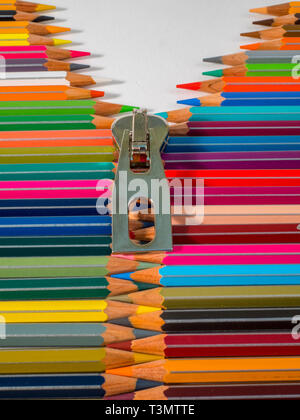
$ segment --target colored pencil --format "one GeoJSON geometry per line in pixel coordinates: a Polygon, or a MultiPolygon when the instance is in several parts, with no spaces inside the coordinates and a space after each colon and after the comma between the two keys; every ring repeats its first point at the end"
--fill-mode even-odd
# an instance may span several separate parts
{"type": "Polygon", "coordinates": [[[236,137],[225,137],[218,136],[214,137],[170,137],[167,143],[164,147],[164,153],[179,153],[200,152],[204,153],[239,152],[250,151],[248,153],[262,151],[279,151],[298,150],[300,143],[300,137],[296,136],[271,136],[267,137],[259,136],[247,136],[238,138],[236,137]]]}
{"type": "MultiPolygon", "coordinates": [[[[286,136],[290,135],[292,136],[299,135],[300,131],[298,125],[295,121],[277,121],[270,119],[270,121],[261,121],[251,121],[249,122],[243,121],[232,122],[208,123],[200,121],[193,121],[186,123],[179,124],[170,127],[170,134],[174,136],[219,136],[221,133],[225,136],[255,136],[253,135],[262,136],[268,136],[281,135],[286,136]]],[[[243,109],[237,107],[238,110],[243,109]]]]}
{"type": "MultiPolygon", "coordinates": [[[[95,278],[89,277],[77,277],[69,278],[65,277],[59,278],[46,278],[16,279],[18,278],[0,280],[0,301],[19,300],[40,300],[45,299],[50,300],[67,299],[104,299],[124,293],[141,291],[149,288],[140,284],[118,280],[107,277],[99,277],[95,278]]],[[[35,256],[32,253],[30,257],[35,256]]]]}
{"type": "Polygon", "coordinates": [[[4,349],[0,351],[0,370],[1,374],[44,373],[85,373],[104,372],[109,369],[120,366],[127,366],[134,363],[134,365],[148,361],[160,359],[158,356],[137,354],[106,348],[79,348],[33,349],[24,349],[8,350],[4,349]]]}
{"type": "MultiPolygon", "coordinates": [[[[145,330],[135,329],[108,324],[90,323],[69,323],[29,324],[23,324],[7,324],[5,334],[5,339],[0,341],[0,348],[14,348],[25,347],[29,348],[36,347],[40,348],[45,347],[49,348],[54,347],[101,347],[106,346],[115,342],[122,342],[125,340],[135,340],[153,336],[157,334],[145,330]]],[[[0,386],[0,395],[1,393],[1,384],[0,386]]]]}
{"type": "Polygon", "coordinates": [[[78,58],[83,57],[90,56],[90,52],[85,52],[74,50],[62,49],[54,47],[44,46],[14,46],[16,47],[8,46],[2,46],[0,49],[0,55],[7,59],[32,58],[46,58],[56,60],[78,58]]]}
{"type": "Polygon", "coordinates": [[[31,374],[25,375],[0,375],[0,399],[38,399],[42,398],[51,399],[62,398],[66,399],[75,398],[92,398],[103,399],[110,396],[118,395],[125,392],[135,392],[158,386],[160,383],[132,378],[126,378],[115,375],[93,373],[89,374],[50,374],[35,375],[31,374]]]}
{"type": "MultiPolygon", "coordinates": [[[[111,255],[111,238],[102,236],[71,236],[69,237],[28,237],[16,238],[12,237],[0,238],[1,257],[39,257],[62,256],[100,256],[111,255]]],[[[6,205],[1,203],[1,218],[6,206],[13,204],[9,201],[6,205]]],[[[23,217],[27,217],[26,208],[20,208],[20,214],[23,210],[23,217]]],[[[14,210],[11,210],[9,206],[7,210],[11,217],[14,213],[14,210]]],[[[42,203],[36,203],[35,206],[43,205],[43,201],[42,203]]],[[[29,209],[35,214],[34,213],[34,208],[29,209]]],[[[56,203],[54,201],[53,206],[55,207],[56,203]]],[[[68,202],[66,206],[68,210],[68,202]]]]}
{"type": "MultiPolygon", "coordinates": [[[[288,225],[294,222],[298,222],[292,217],[275,217],[263,218],[258,216],[254,217],[232,216],[227,217],[223,216],[223,219],[215,217],[210,217],[204,218],[202,225],[198,225],[211,229],[215,226],[215,235],[211,232],[204,235],[200,229],[193,229],[188,225],[183,217],[180,218],[172,217],[173,231],[173,242],[174,246],[183,245],[199,245],[204,244],[208,245],[215,244],[254,244],[258,242],[267,244],[270,243],[298,243],[299,239],[296,231],[292,232],[280,233],[276,232],[276,227],[281,224],[285,223],[288,225]],[[266,223],[270,226],[274,226],[273,231],[269,230],[267,235],[260,234],[258,226],[263,230],[266,223]],[[223,235],[216,230],[221,227],[226,232],[223,227],[228,226],[228,235],[223,235]],[[230,229],[235,227],[243,229],[243,233],[230,233],[230,229]],[[250,231],[245,230],[246,225],[249,229],[252,225],[253,229],[252,234],[246,233],[250,231]]],[[[155,233],[155,228],[146,228],[132,232],[132,236],[140,240],[153,240],[155,233]]]]}
{"type": "Polygon", "coordinates": [[[293,69],[295,69],[298,64],[290,63],[249,63],[237,66],[224,69],[203,72],[203,75],[214,77],[231,77],[233,76],[240,77],[293,77],[293,69]]]}
{"type": "Polygon", "coordinates": [[[258,43],[243,45],[239,48],[246,50],[250,50],[254,51],[259,50],[291,50],[296,51],[294,50],[299,50],[300,46],[300,38],[280,38],[282,39],[270,41],[258,43]]]}
{"type": "MultiPolygon", "coordinates": [[[[20,107],[26,106],[24,101],[45,101],[51,101],[47,104],[50,105],[52,101],[79,100],[103,97],[105,92],[101,91],[91,90],[81,88],[64,86],[42,86],[10,87],[0,87],[0,102],[12,102],[16,101],[20,107]]],[[[92,115],[96,112],[92,107],[92,115]]],[[[97,103],[95,102],[95,108],[97,103]]]]}
{"type": "MultiPolygon", "coordinates": [[[[300,24],[300,13],[295,13],[296,14],[290,14],[273,18],[261,20],[253,22],[253,24],[265,26],[268,26],[275,27],[287,25],[296,25],[300,24]]],[[[300,12],[300,8],[299,7],[299,12],[300,12]]]]}
{"type": "MultiPolygon", "coordinates": [[[[0,147],[25,147],[48,146],[57,144],[59,146],[68,146],[98,145],[113,146],[113,142],[111,130],[96,130],[92,132],[89,130],[84,131],[76,130],[71,130],[69,131],[55,131],[50,133],[47,131],[41,131],[33,132],[27,131],[15,133],[13,132],[6,132],[1,135],[0,143],[0,147]],[[42,142],[44,142],[51,142],[48,144],[42,142]]],[[[95,163],[94,165],[88,164],[85,167],[83,163],[81,166],[73,165],[67,165],[66,169],[70,168],[75,170],[84,171],[90,169],[101,172],[103,165],[95,163]]],[[[36,166],[34,165],[30,167],[30,171],[47,171],[48,166],[36,166]]],[[[2,172],[21,169],[19,167],[1,166],[2,172]]],[[[58,170],[62,171],[64,166],[59,164],[50,166],[51,170],[58,170]]],[[[113,169],[110,163],[109,169],[113,169]]]]}
{"type": "Polygon", "coordinates": [[[255,13],[264,14],[268,14],[278,16],[282,16],[299,12],[300,5],[300,1],[291,1],[293,2],[289,2],[281,4],[275,5],[259,8],[251,9],[250,12],[255,13]]]}
{"type": "Polygon", "coordinates": [[[5,6],[0,6],[3,10],[10,10],[14,9],[30,13],[35,12],[39,12],[47,10],[51,10],[56,9],[56,6],[52,5],[41,4],[30,2],[18,0],[1,0],[0,3],[4,5],[5,6]]]}
{"type": "Polygon", "coordinates": [[[224,108],[220,107],[189,107],[172,111],[160,113],[156,114],[164,118],[169,122],[179,123],[189,121],[205,121],[206,117],[211,119],[207,121],[212,121],[219,122],[220,115],[229,114],[234,114],[232,120],[233,121],[237,121],[237,114],[244,115],[244,120],[248,122],[247,117],[251,122],[251,116],[258,115],[257,118],[264,119],[261,121],[271,121],[272,117],[276,121],[280,123],[288,116],[288,121],[293,121],[292,115],[297,115],[300,110],[300,106],[281,106],[273,107],[267,106],[257,107],[246,106],[238,108],[232,107],[228,107],[224,108]]]}
{"type": "Polygon", "coordinates": [[[176,358],[176,359],[200,357],[255,357],[278,356],[299,356],[300,352],[300,341],[295,340],[290,333],[268,333],[227,334],[198,334],[190,335],[186,334],[174,335],[158,335],[154,337],[148,337],[122,342],[116,342],[109,345],[110,348],[141,353],[160,355],[166,358],[176,358]]]}
{"type": "MultiPolygon", "coordinates": [[[[114,179],[115,164],[111,162],[100,162],[98,163],[87,163],[41,164],[34,164],[30,165],[24,164],[3,165],[0,174],[0,181],[34,181],[38,175],[40,180],[64,180],[87,179],[91,180],[102,179],[114,179]]],[[[65,144],[70,146],[79,145],[84,145],[84,139],[82,142],[74,140],[62,140],[54,138],[52,141],[42,140],[40,144],[38,141],[32,142],[38,144],[46,146],[65,144]]],[[[14,145],[12,139],[11,144],[8,140],[7,145],[11,147],[25,147],[32,144],[30,141],[20,140],[20,146],[14,145]]],[[[94,138],[96,140],[92,140],[87,139],[88,146],[90,141],[92,145],[101,144],[101,139],[94,138]]],[[[0,142],[0,148],[6,144],[0,142]]],[[[109,138],[106,143],[109,144],[109,138]]],[[[23,204],[26,208],[26,203],[23,204]]]]}
{"type": "Polygon", "coordinates": [[[26,72],[31,71],[35,72],[50,71],[68,71],[85,70],[91,66],[74,63],[68,63],[63,61],[43,59],[38,59],[34,58],[32,59],[22,58],[20,59],[6,59],[5,64],[1,66],[1,71],[7,73],[26,72]]]}
{"type": "Polygon", "coordinates": [[[161,386],[150,389],[109,397],[104,397],[104,400],[139,401],[161,401],[166,400],[170,401],[187,400],[193,401],[210,400],[282,400],[298,400],[300,397],[300,386],[298,382],[294,383],[288,382],[286,383],[278,383],[274,384],[268,383],[238,384],[228,384],[208,386],[202,385],[191,385],[181,386],[179,385],[161,386]]]}
{"type": "Polygon", "coordinates": [[[219,79],[213,79],[199,82],[177,85],[178,88],[201,91],[209,93],[226,92],[283,92],[281,91],[290,92],[300,92],[300,85],[298,81],[292,78],[278,77],[240,77],[236,76],[232,77],[223,77],[219,79]]]}
{"type": "MultiPolygon", "coordinates": [[[[162,277],[159,280],[159,285],[167,287],[186,287],[235,286],[257,286],[280,285],[300,285],[300,279],[298,275],[277,276],[273,275],[253,275],[236,276],[232,277],[228,276],[222,276],[205,275],[197,277],[162,277]]],[[[240,256],[235,259],[231,256],[228,256],[228,264],[239,264],[235,261],[240,261],[240,264],[270,264],[274,261],[274,257],[264,258],[260,256],[254,255],[248,258],[240,256]]],[[[137,273],[130,273],[114,275],[113,277],[120,279],[142,278],[141,282],[148,281],[148,277],[145,278],[142,276],[148,274],[144,271],[137,273]]],[[[179,266],[180,265],[188,265],[196,264],[201,265],[201,257],[190,258],[181,256],[177,257],[179,266]]],[[[218,265],[226,262],[226,258],[218,255],[210,258],[203,258],[206,264],[218,265]]],[[[285,264],[289,263],[288,258],[286,263],[279,255],[276,255],[276,261],[279,264],[285,264]]],[[[157,279],[149,278],[149,282],[157,283],[157,279]]],[[[176,261],[173,261],[174,266],[176,261]]],[[[298,260],[296,257],[294,261],[298,260]]]]}
{"type": "Polygon", "coordinates": [[[25,34],[12,33],[10,34],[0,34],[0,46],[25,46],[36,45],[53,46],[57,46],[71,43],[71,41],[61,39],[51,38],[43,36],[31,34],[25,34]]]}
{"type": "Polygon", "coordinates": [[[112,369],[108,369],[107,373],[139,378],[148,380],[163,381],[166,383],[207,383],[240,382],[267,382],[298,381],[300,377],[299,369],[300,361],[300,357],[266,357],[264,358],[211,358],[176,360],[170,359],[157,361],[134,366],[112,369]]]}
{"type": "Polygon", "coordinates": [[[299,307],[294,308],[270,308],[252,309],[254,308],[240,309],[232,308],[226,309],[222,308],[218,309],[198,309],[164,310],[135,315],[112,320],[112,324],[138,329],[143,328],[147,330],[173,334],[192,333],[196,334],[203,333],[208,333],[212,334],[221,333],[236,333],[263,332],[268,333],[273,332],[286,333],[291,334],[291,326],[293,326],[293,319],[299,315],[299,307]]]}
{"type": "Polygon", "coordinates": [[[202,61],[206,62],[227,65],[232,66],[236,66],[248,63],[291,63],[294,56],[298,54],[298,50],[292,51],[275,51],[269,50],[262,51],[259,50],[255,51],[246,51],[228,55],[205,58],[202,61]]]}
{"type": "Polygon", "coordinates": [[[182,178],[193,177],[197,178],[202,177],[204,180],[204,186],[209,187],[226,187],[242,186],[255,187],[262,186],[266,187],[283,186],[299,186],[299,182],[297,179],[299,176],[299,170],[286,170],[283,172],[279,170],[256,170],[252,169],[250,170],[182,170],[170,170],[166,171],[167,178],[173,179],[175,177],[182,178]]]}
{"type": "MultiPolygon", "coordinates": [[[[294,286],[285,285],[281,286],[227,286],[205,287],[181,287],[159,288],[111,298],[109,299],[143,305],[148,305],[165,309],[242,308],[283,307],[290,307],[299,306],[300,298],[300,286],[294,286]]],[[[145,281],[147,280],[146,275],[153,282],[159,282],[164,275],[174,278],[179,278],[181,274],[181,270],[185,271],[185,276],[192,278],[198,278],[206,275],[211,276],[258,275],[298,275],[299,269],[299,264],[271,265],[265,266],[265,265],[217,266],[175,266],[158,269],[151,269],[143,272],[145,281]]]]}
{"type": "MultiPolygon", "coordinates": [[[[152,264],[132,262],[118,259],[108,256],[93,257],[91,256],[83,257],[34,257],[0,258],[0,276],[2,279],[11,278],[28,278],[37,277],[41,278],[60,277],[97,277],[124,272],[133,271],[140,269],[146,269],[157,265],[152,264]],[[129,267],[136,267],[134,268],[127,268],[129,267]]],[[[11,236],[17,236],[15,234],[11,236]]]]}
{"type": "Polygon", "coordinates": [[[218,93],[205,96],[177,101],[176,103],[191,106],[255,106],[292,106],[300,104],[300,92],[254,92],[240,92],[218,93]]]}
{"type": "MultiPolygon", "coordinates": [[[[0,80],[0,86],[4,87],[7,86],[31,86],[33,76],[36,80],[38,85],[56,85],[60,84],[64,85],[68,83],[72,86],[78,87],[82,87],[98,83],[98,79],[95,79],[90,76],[66,71],[48,71],[44,66],[43,70],[39,72],[10,72],[6,74],[7,79],[0,80]]],[[[99,79],[100,83],[106,80],[104,79],[99,79]]]]}
{"type": "Polygon", "coordinates": [[[295,38],[299,37],[300,33],[299,26],[297,25],[292,25],[288,24],[279,27],[257,31],[249,32],[245,33],[241,33],[241,36],[256,38],[264,40],[272,40],[282,38],[295,38]]]}
{"type": "Polygon", "coordinates": [[[11,10],[1,10],[1,5],[0,7],[0,21],[23,21],[34,22],[39,23],[47,21],[54,20],[55,18],[51,16],[47,16],[41,15],[34,13],[29,13],[11,10]]]}
{"type": "MultiPolygon", "coordinates": [[[[227,152],[223,153],[213,153],[209,154],[203,153],[163,153],[163,159],[165,163],[165,169],[281,169],[295,169],[299,168],[300,152],[293,150],[295,151],[253,152],[248,156],[246,152],[231,153],[227,152]],[[199,159],[204,159],[201,161],[197,160],[199,159]]],[[[191,195],[194,197],[201,195],[196,193],[191,195]]]]}
{"type": "Polygon", "coordinates": [[[0,40],[2,35],[7,34],[23,34],[47,35],[60,33],[67,32],[71,30],[70,28],[56,26],[50,25],[44,25],[39,23],[35,23],[27,21],[19,21],[15,22],[7,21],[0,21],[0,40]]]}
{"type": "MultiPolygon", "coordinates": [[[[300,254],[300,245],[287,245],[283,244],[269,245],[246,245],[242,244],[240,245],[230,245],[224,246],[220,245],[210,246],[205,245],[193,246],[178,246],[174,247],[172,252],[155,252],[136,254],[115,254],[116,257],[136,261],[148,262],[165,265],[174,265],[177,261],[177,265],[181,265],[182,259],[191,256],[217,256],[248,255],[266,256],[267,255],[296,255],[300,254]]],[[[128,278],[134,280],[134,273],[128,273],[128,278]]],[[[126,278],[123,274],[122,278],[126,278]]]]}
{"type": "Polygon", "coordinates": [[[59,130],[85,130],[106,129],[110,129],[115,118],[110,118],[93,115],[69,115],[45,116],[14,117],[0,117],[0,132],[13,131],[30,131],[59,130]]]}
{"type": "Polygon", "coordinates": [[[3,95],[5,99],[2,108],[0,105],[0,117],[10,116],[23,117],[30,116],[34,117],[39,116],[51,116],[78,115],[82,117],[85,115],[99,115],[104,116],[132,111],[137,108],[132,106],[92,100],[87,99],[104,96],[104,92],[64,86],[33,86],[32,89],[29,87],[0,87],[0,100],[3,95]],[[49,99],[37,99],[40,97],[47,97],[48,94],[49,99]],[[19,100],[24,96],[24,100],[19,100]]]}
{"type": "Polygon", "coordinates": [[[84,323],[82,322],[94,323],[105,322],[125,316],[136,314],[141,314],[147,312],[157,311],[157,308],[145,307],[141,306],[124,304],[119,302],[115,302],[99,300],[62,300],[52,301],[43,300],[41,301],[20,301],[0,302],[0,314],[4,317],[6,324],[25,323],[84,323]]]}

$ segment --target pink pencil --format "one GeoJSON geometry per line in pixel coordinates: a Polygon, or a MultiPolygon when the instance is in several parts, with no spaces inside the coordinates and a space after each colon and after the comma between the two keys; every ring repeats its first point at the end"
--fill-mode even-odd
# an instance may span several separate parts
{"type": "MultiPolygon", "coordinates": [[[[165,253],[165,257],[168,258],[178,256],[208,255],[211,254],[224,254],[222,255],[235,254],[281,254],[285,253],[288,254],[295,254],[300,253],[300,244],[290,244],[250,245],[246,245],[242,244],[240,245],[206,245],[184,246],[175,246],[172,252],[165,253]]],[[[135,260],[137,256],[130,254],[120,254],[117,256],[130,260],[135,260]]],[[[140,257],[144,257],[142,253],[140,257]]]]}
{"type": "Polygon", "coordinates": [[[109,189],[113,182],[112,180],[106,180],[102,181],[94,180],[76,180],[72,181],[7,181],[0,182],[0,200],[17,199],[41,199],[64,198],[90,198],[107,197],[111,195],[109,189]]]}
{"type": "Polygon", "coordinates": [[[88,52],[78,51],[72,50],[62,49],[54,47],[40,46],[4,46],[0,48],[0,55],[7,59],[21,59],[36,58],[61,59],[66,59],[84,57],[92,55],[88,52]]]}

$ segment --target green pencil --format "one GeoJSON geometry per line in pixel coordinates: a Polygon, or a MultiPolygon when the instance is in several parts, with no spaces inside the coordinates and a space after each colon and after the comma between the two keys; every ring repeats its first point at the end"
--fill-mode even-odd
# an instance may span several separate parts
{"type": "Polygon", "coordinates": [[[52,100],[36,101],[4,101],[0,102],[0,116],[44,116],[83,115],[92,115],[107,116],[126,112],[130,112],[135,109],[137,109],[137,107],[109,103],[107,102],[91,100],[52,100]]]}
{"type": "Polygon", "coordinates": [[[125,293],[141,291],[153,288],[138,283],[105,277],[82,277],[63,278],[57,277],[55,278],[43,278],[17,279],[13,278],[5,279],[0,279],[0,301],[26,300],[61,299],[103,299],[125,293]]]}
{"type": "Polygon", "coordinates": [[[291,63],[248,63],[237,66],[224,69],[221,69],[203,72],[203,75],[207,76],[216,77],[221,77],[225,76],[230,77],[234,76],[243,77],[247,76],[250,77],[267,77],[271,76],[278,77],[289,77],[293,76],[293,70],[297,71],[297,64],[291,63]]]}
{"type": "Polygon", "coordinates": [[[20,131],[63,130],[106,129],[110,129],[114,119],[110,118],[92,115],[60,115],[56,116],[0,116],[0,131],[20,131]]]}

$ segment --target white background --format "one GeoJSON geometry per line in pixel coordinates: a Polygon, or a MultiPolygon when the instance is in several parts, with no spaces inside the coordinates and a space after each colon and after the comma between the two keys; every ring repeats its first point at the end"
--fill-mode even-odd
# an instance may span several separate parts
{"type": "Polygon", "coordinates": [[[144,107],[154,113],[183,107],[175,104],[178,99],[199,96],[198,92],[194,92],[176,89],[176,84],[203,80],[202,71],[219,68],[223,66],[201,62],[201,58],[238,52],[240,45],[256,42],[253,38],[240,37],[239,33],[268,28],[252,25],[251,21],[267,18],[263,15],[254,15],[248,12],[250,8],[261,7],[285,2],[282,0],[133,0],[41,0],[40,2],[56,4],[59,9],[50,14],[58,18],[57,24],[71,27],[74,31],[59,36],[74,41],[70,48],[93,52],[93,58],[75,61],[92,64],[90,73],[96,77],[112,78],[114,82],[102,88],[107,92],[105,97],[108,101],[144,107]]]}

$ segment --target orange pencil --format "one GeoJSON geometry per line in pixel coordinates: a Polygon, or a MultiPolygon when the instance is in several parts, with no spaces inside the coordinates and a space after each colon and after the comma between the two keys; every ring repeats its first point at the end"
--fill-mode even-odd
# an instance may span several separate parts
{"type": "Polygon", "coordinates": [[[0,87],[0,101],[25,101],[60,100],[66,100],[87,99],[96,98],[104,96],[104,92],[100,91],[90,90],[80,88],[76,88],[67,86],[16,86],[8,87],[10,86],[0,87]]]}
{"type": "MultiPolygon", "coordinates": [[[[70,31],[70,28],[50,25],[45,25],[37,23],[26,21],[14,21],[16,22],[8,21],[0,21],[0,34],[10,34],[25,33],[39,35],[47,35],[61,33],[70,31]]],[[[0,7],[1,10],[1,4],[0,7]]]]}
{"type": "Polygon", "coordinates": [[[258,43],[243,45],[239,48],[246,50],[299,50],[300,48],[300,37],[295,37],[297,38],[283,38],[275,40],[259,43],[258,43]]]}
{"type": "Polygon", "coordinates": [[[300,357],[275,357],[267,358],[221,358],[199,359],[189,359],[183,360],[175,359],[161,360],[134,366],[115,369],[109,369],[106,373],[167,383],[211,383],[234,382],[261,382],[300,381],[300,357]]]}
{"type": "Polygon", "coordinates": [[[260,14],[267,14],[277,16],[282,16],[291,14],[298,13],[300,12],[300,2],[298,1],[291,1],[293,2],[288,2],[276,5],[269,6],[260,8],[251,9],[250,12],[260,14]]]}

